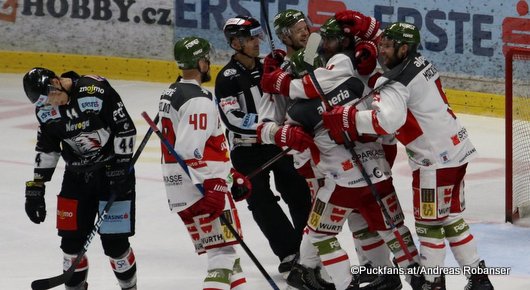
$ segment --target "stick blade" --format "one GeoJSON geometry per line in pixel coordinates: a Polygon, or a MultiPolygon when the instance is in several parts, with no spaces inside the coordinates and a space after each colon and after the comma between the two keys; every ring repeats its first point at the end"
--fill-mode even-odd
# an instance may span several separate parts
{"type": "Polygon", "coordinates": [[[304,62],[305,62],[310,65],[313,66],[315,57],[316,57],[321,41],[321,35],[315,32],[314,32],[310,34],[307,44],[304,50],[304,62]]]}
{"type": "Polygon", "coordinates": [[[54,277],[36,280],[31,283],[31,288],[34,290],[44,290],[53,288],[65,283],[67,277],[63,274],[54,277]]]}

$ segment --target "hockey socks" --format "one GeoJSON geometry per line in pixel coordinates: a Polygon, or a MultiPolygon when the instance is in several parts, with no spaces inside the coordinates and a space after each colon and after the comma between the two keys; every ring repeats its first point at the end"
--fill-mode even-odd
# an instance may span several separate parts
{"type": "MultiPolygon", "coordinates": [[[[89,268],[87,256],[84,254],[81,260],[75,269],[73,275],[70,280],[65,283],[66,289],[69,290],[85,290],[87,287],[86,282],[89,268]]],[[[77,257],[77,255],[74,255],[63,253],[63,271],[67,271],[69,269],[73,262],[77,257]]]]}
{"type": "Polygon", "coordinates": [[[116,258],[109,257],[110,263],[113,270],[118,280],[119,284],[122,289],[135,289],[132,287],[135,287],[137,282],[135,256],[131,247],[120,257],[116,258]]]}
{"type": "Polygon", "coordinates": [[[333,236],[311,232],[311,239],[314,245],[317,249],[324,267],[331,277],[337,289],[346,289],[352,280],[352,276],[350,270],[350,262],[347,253],[342,249],[338,240],[333,236]]]}

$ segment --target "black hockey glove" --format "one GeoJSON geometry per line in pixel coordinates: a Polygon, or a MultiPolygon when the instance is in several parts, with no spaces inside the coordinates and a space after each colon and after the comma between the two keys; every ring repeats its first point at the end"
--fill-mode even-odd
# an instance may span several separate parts
{"type": "Polygon", "coordinates": [[[124,197],[128,195],[132,192],[133,188],[134,181],[129,171],[129,167],[128,162],[124,164],[111,164],[106,166],[106,175],[109,183],[110,191],[113,192],[117,192],[118,196],[124,197]]]}
{"type": "Polygon", "coordinates": [[[25,195],[26,199],[25,204],[25,210],[27,215],[31,221],[37,224],[44,222],[46,215],[46,208],[44,196],[45,194],[45,187],[44,182],[40,181],[27,181],[26,184],[25,195]]]}

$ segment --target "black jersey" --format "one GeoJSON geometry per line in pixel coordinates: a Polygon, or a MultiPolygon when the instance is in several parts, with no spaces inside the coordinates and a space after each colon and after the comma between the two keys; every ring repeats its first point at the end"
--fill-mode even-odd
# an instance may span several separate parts
{"type": "Polygon", "coordinates": [[[252,70],[246,68],[232,56],[231,60],[223,68],[217,75],[215,89],[216,100],[218,104],[221,119],[227,130],[227,136],[231,147],[247,144],[252,144],[256,143],[256,131],[258,120],[257,107],[263,94],[260,83],[263,70],[260,57],[255,59],[255,66],[252,70]]]}
{"type": "Polygon", "coordinates": [[[129,162],[132,156],[136,134],[134,123],[127,112],[119,95],[104,78],[97,76],[83,76],[78,79],[73,79],[73,86],[69,95],[69,100],[66,105],[56,106],[49,105],[36,108],[36,115],[39,122],[39,129],[37,138],[35,166],[35,179],[50,180],[60,156],[65,160],[67,170],[82,171],[96,169],[110,162],[129,162]]]}

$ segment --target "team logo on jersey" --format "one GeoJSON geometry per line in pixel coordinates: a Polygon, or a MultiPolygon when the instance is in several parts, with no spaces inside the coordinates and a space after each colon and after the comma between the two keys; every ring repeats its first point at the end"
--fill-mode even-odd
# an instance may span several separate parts
{"type": "Polygon", "coordinates": [[[94,85],[89,85],[91,86],[85,86],[80,88],[79,91],[80,93],[84,93],[85,92],[89,94],[93,94],[97,92],[97,93],[102,94],[104,94],[105,90],[101,88],[94,85]]]}
{"type": "Polygon", "coordinates": [[[103,102],[104,101],[100,99],[95,97],[84,97],[78,99],[78,105],[82,113],[89,110],[94,111],[100,111],[102,107],[103,102]]]}
{"type": "Polygon", "coordinates": [[[101,130],[90,132],[83,132],[74,137],[69,139],[65,139],[65,142],[69,144],[73,151],[76,152],[80,156],[85,157],[91,157],[98,153],[101,148],[105,145],[109,137],[109,133],[101,129],[101,130]]]}
{"type": "Polygon", "coordinates": [[[228,69],[224,71],[223,75],[226,77],[228,77],[236,74],[237,72],[237,70],[233,69],[228,69]]]}

